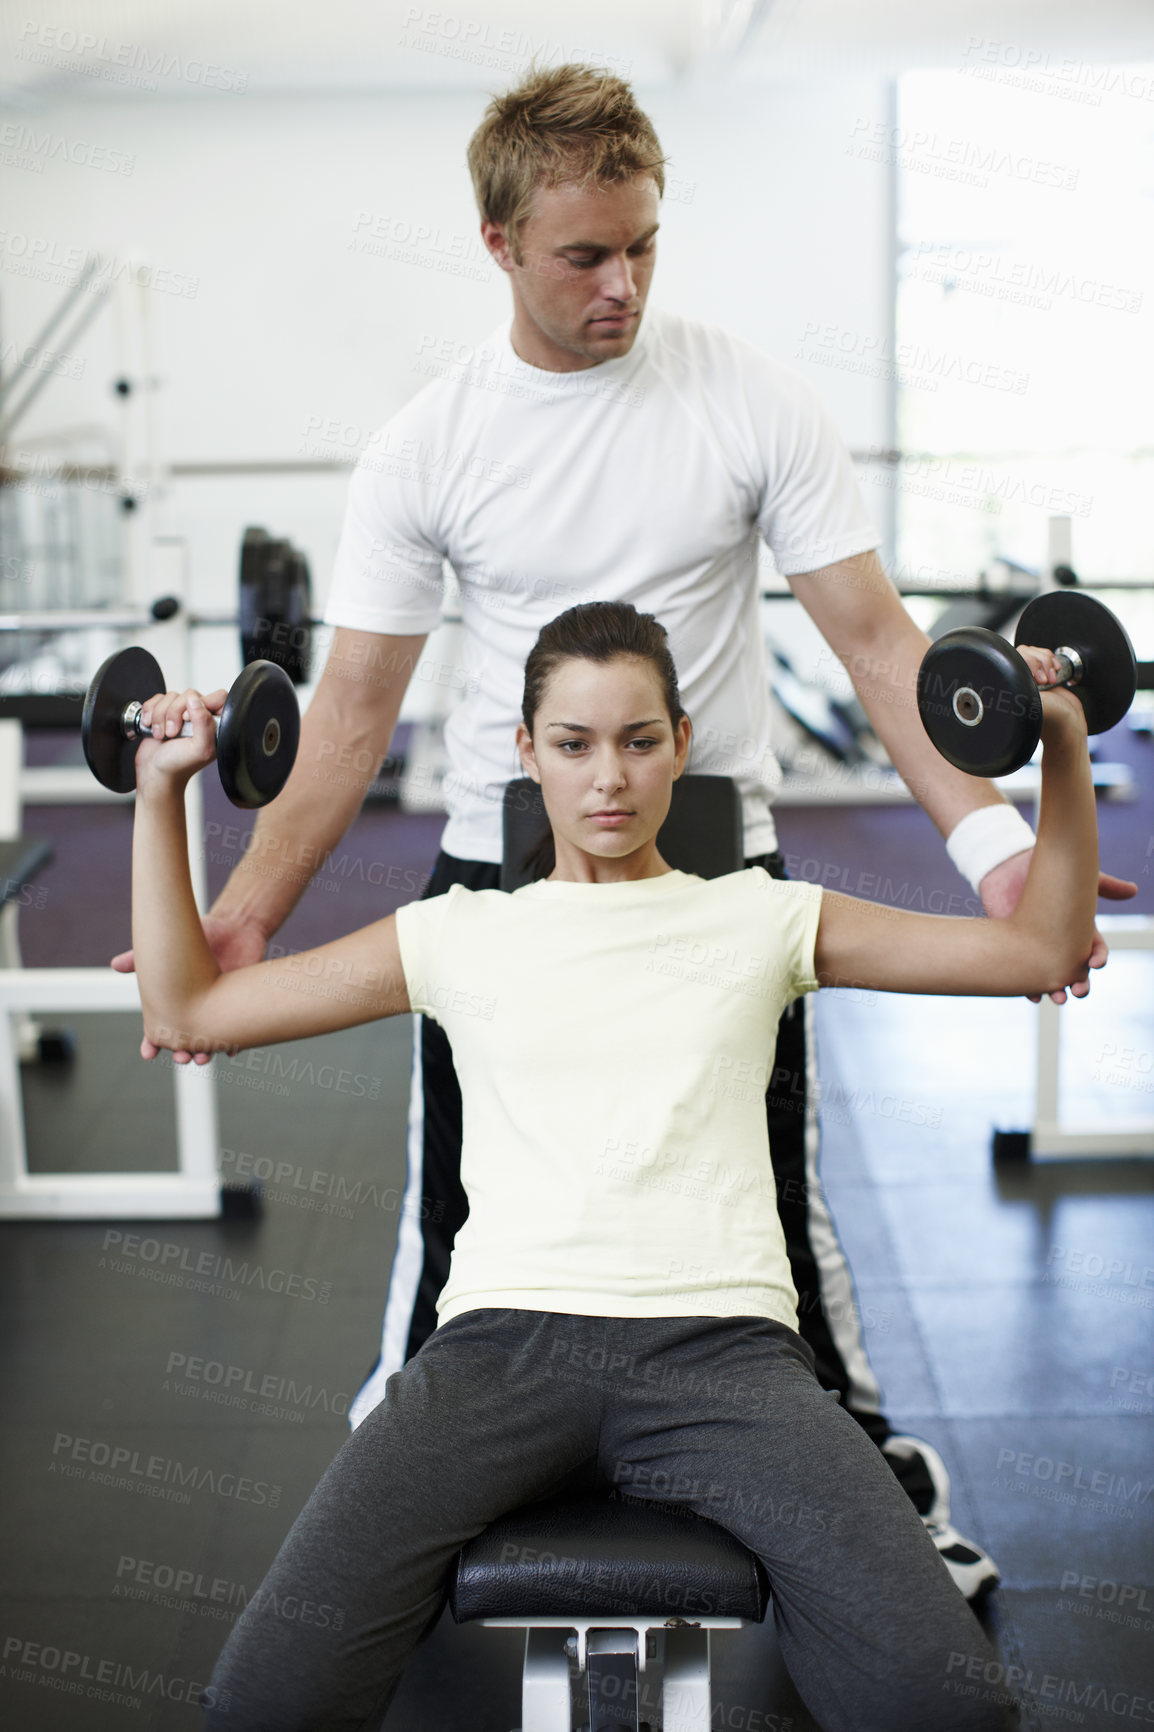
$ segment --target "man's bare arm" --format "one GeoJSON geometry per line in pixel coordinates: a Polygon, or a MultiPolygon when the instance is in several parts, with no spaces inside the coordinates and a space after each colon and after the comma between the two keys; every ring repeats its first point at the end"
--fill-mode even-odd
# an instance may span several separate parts
{"type": "MultiPolygon", "coordinates": [[[[992,782],[954,769],[933,747],[920,720],[916,699],[917,672],[930,641],[913,621],[875,552],[870,551],[790,579],[791,587],[848,673],[873,727],[911,791],[946,839],[963,818],[982,807],[1008,804],[992,782]]],[[[979,887],[986,914],[1001,918],[1013,913],[1025,883],[1031,854],[1022,851],[985,874],[979,887]]],[[[1136,895],[1137,885],[1102,872],[1099,879],[1098,895],[1118,901],[1136,895]]],[[[1097,933],[1090,967],[1102,967],[1108,955],[1106,943],[1097,933]]],[[[1090,989],[1084,980],[1071,984],[1075,996],[1083,996],[1090,989]]],[[[1052,995],[1059,1004],[1065,1002],[1064,991],[1052,995]]]]}
{"type": "Polygon", "coordinates": [[[338,628],[314,696],[303,716],[300,745],[294,769],[281,795],[259,813],[250,845],[209,912],[218,919],[256,927],[267,939],[284,923],[328,852],[337,844],[355,818],[389,748],[402,700],[428,635],[399,637],[338,628]]]}
{"type": "Polygon", "coordinates": [[[978,807],[1003,803],[1003,797],[991,781],[959,772],[937,753],[922,725],[916,705],[916,674],[931,641],[912,619],[875,553],[870,551],[789,580],[792,589],[847,672],[870,721],[895,767],[945,838],[963,817],[978,807]]]}

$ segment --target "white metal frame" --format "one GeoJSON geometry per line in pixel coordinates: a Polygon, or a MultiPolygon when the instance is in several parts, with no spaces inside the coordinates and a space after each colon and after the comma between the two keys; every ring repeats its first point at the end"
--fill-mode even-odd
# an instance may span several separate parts
{"type": "MultiPolygon", "coordinates": [[[[1061,1125],[1059,1113],[1061,1010],[1045,997],[1039,1003],[1034,1122],[1031,1138],[1031,1153],[1064,1159],[1154,1156],[1154,1119],[1138,1120],[1103,1130],[1099,1123],[1061,1125]]],[[[1139,916],[1101,916],[1097,922],[1113,951],[1154,950],[1154,918],[1139,916]]],[[[1047,557],[1041,594],[1058,588],[1054,573],[1056,566],[1072,564],[1072,520],[1067,516],[1053,516],[1048,520],[1047,557]]]]}
{"type": "MultiPolygon", "coordinates": [[[[1039,1004],[1035,1109],[1030,1152],[1063,1159],[1077,1159],[1129,1156],[1154,1156],[1154,1118],[1136,1120],[1103,1130],[1100,1123],[1062,1125],[1059,1118],[1060,1042],[1063,1011],[1045,997],[1039,1004]]],[[[1097,922],[1112,951],[1154,951],[1154,918],[1139,916],[1101,916],[1097,922]]]]}
{"type": "MultiPolygon", "coordinates": [[[[219,1130],[216,1084],[211,1067],[173,1066],[178,1162],[176,1171],[113,1173],[29,1173],[20,1069],[21,1050],[28,1047],[29,1019],[34,1013],[104,1011],[141,1015],[136,976],[118,974],[107,968],[25,968],[20,966],[15,927],[16,906],[4,910],[5,948],[0,969],[0,1218],[105,1219],[200,1219],[220,1216],[218,1162],[219,1130]]],[[[200,777],[193,777],[186,790],[186,816],[189,838],[203,838],[203,804],[200,777]]],[[[0,758],[18,764],[23,751],[20,725],[0,722],[0,758]]],[[[207,907],[207,882],[203,850],[193,843],[189,868],[199,908],[207,907]]],[[[0,825],[17,835],[19,804],[9,793],[6,805],[0,804],[0,825]]]]}
{"type": "Polygon", "coordinates": [[[28,1171],[16,1021],[21,1012],[114,1011],[139,1015],[140,1003],[135,977],[100,968],[0,969],[0,1217],[32,1219],[177,1219],[217,1217],[221,1211],[216,1153],[219,1143],[215,1081],[196,1066],[174,1067],[178,1168],[169,1172],[32,1173],[28,1171]]]}
{"type": "Polygon", "coordinates": [[[632,1635],[638,1678],[647,1671],[646,1658],[654,1659],[662,1680],[659,1705],[664,1732],[710,1732],[712,1724],[711,1679],[711,1631],[743,1629],[751,1621],[738,1617],[709,1617],[671,1625],[667,1619],[623,1616],[577,1617],[557,1616],[490,1617],[476,1620],[481,1626],[526,1629],[522,1690],[522,1732],[570,1732],[572,1720],[569,1655],[551,1632],[566,1630],[575,1632],[578,1675],[585,1679],[590,1653],[617,1651],[619,1637],[597,1642],[601,1632],[618,1632],[632,1635]]]}

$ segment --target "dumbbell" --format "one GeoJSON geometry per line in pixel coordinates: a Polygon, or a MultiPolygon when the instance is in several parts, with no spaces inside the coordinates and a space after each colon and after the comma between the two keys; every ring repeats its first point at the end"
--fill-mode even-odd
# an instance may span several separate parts
{"type": "MultiPolygon", "coordinates": [[[[299,742],[300,712],[293,684],[284,670],[270,661],[252,661],[229,689],[222,714],[217,720],[217,765],[224,791],[233,804],[246,810],[262,807],[277,797],[292,771],[299,742]]],[[[113,654],[101,665],[88,688],[80,727],[86,761],[99,783],[118,793],[130,792],[136,786],[135,759],[137,746],[148,733],[140,724],[141,706],[151,697],[166,690],[165,678],[155,658],[144,648],[130,647],[113,654]]],[[[180,736],[190,737],[193,724],[185,722],[180,736]]]]}
{"type": "Polygon", "coordinates": [[[962,628],[945,634],[926,652],[917,677],[917,703],[924,727],[936,749],[956,768],[984,778],[1009,774],[1029,762],[1041,738],[1042,691],[1067,686],[1082,703],[1090,734],[1103,733],[1124,718],[1136,691],[1136,663],[1129,637],[1116,617],[1102,604],[1081,592],[1055,591],[1036,598],[1023,610],[1015,634],[1015,644],[1052,650],[1064,671],[1059,680],[1039,686],[1030,665],[1006,639],[981,627],[962,628]]]}

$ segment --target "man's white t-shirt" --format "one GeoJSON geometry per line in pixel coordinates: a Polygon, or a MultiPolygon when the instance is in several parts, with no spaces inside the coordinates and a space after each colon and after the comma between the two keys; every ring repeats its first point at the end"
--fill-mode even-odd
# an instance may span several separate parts
{"type": "Polygon", "coordinates": [[[412,1008],[440,1022],[450,1043],[463,1102],[462,1181],[470,1204],[437,1305],[438,1327],[467,1310],[489,1307],[637,1318],[695,1315],[761,1315],[797,1329],[796,1296],[777,1206],[764,1106],[780,1019],[790,1000],[815,988],[814,951],[822,892],[810,883],[776,881],[758,866],[708,881],[677,871],[634,882],[601,884],[538,881],[511,894],[453,886],[446,894],[404,905],[396,912],[398,942],[412,1008]]]}
{"type": "Polygon", "coordinates": [[[665,625],[693,732],[688,772],[730,775],[742,790],[745,857],[770,852],[777,844],[769,803],[781,774],[771,751],[768,679],[759,614],[757,537],[763,535],[783,576],[812,571],[881,544],[864,506],[848,454],[814,390],[800,377],[725,331],[650,306],[630,354],[580,372],[545,372],[517,359],[506,324],[461,363],[429,351],[421,365],[438,376],[375,434],[354,472],[325,620],[328,624],[393,635],[428,634],[440,622],[446,558],[459,579],[464,637],[461,667],[444,670],[446,684],[466,693],[446,722],[445,852],[460,858],[498,863],[502,853],[501,797],[505,783],[523,774],[514,746],[527,656],[543,624],[580,601],[627,600],[665,625]]]}

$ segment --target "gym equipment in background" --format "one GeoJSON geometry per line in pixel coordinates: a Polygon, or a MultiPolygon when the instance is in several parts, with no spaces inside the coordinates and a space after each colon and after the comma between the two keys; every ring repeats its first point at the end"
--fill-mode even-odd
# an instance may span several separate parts
{"type": "Polygon", "coordinates": [[[848,699],[837,699],[821,687],[799,677],[790,661],[775,644],[766,644],[771,658],[770,687],[773,695],[806,736],[837,762],[846,765],[869,764],[872,757],[865,744],[868,737],[876,740],[866,714],[855,694],[848,699]]]}
{"type": "Polygon", "coordinates": [[[260,659],[282,667],[294,685],[307,684],[311,675],[313,622],[310,571],[304,556],[286,539],[273,539],[263,528],[245,528],[241,551],[239,616],[242,656],[245,666],[260,659]]]}
{"type": "Polygon", "coordinates": [[[247,527],[242,541],[237,608],[220,612],[185,610],[178,596],[161,595],[146,608],[98,608],[0,613],[0,634],[46,635],[106,627],[127,630],[143,629],[181,615],[189,626],[239,625],[242,662],[246,665],[259,659],[281,667],[294,685],[306,684],[312,675],[312,629],[323,622],[312,616],[311,580],[307,560],[287,539],[274,539],[263,528],[247,527]]]}

